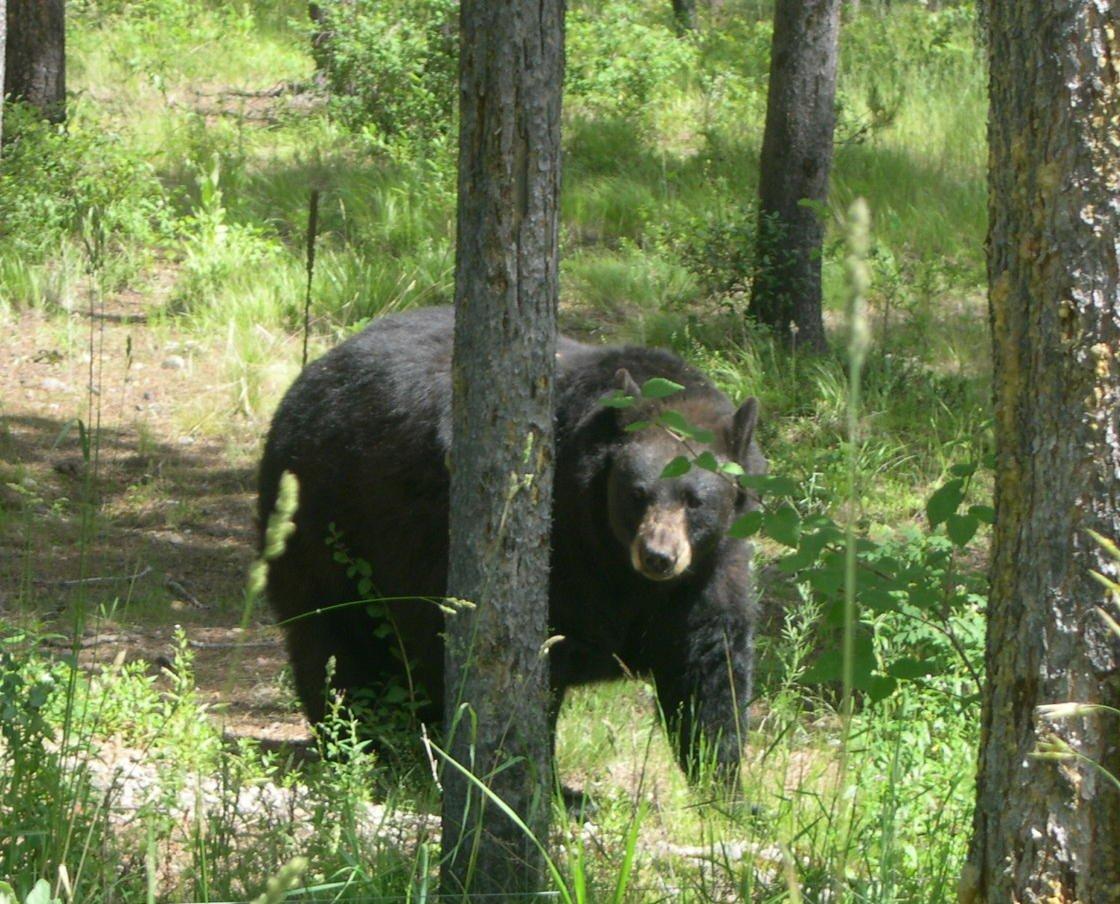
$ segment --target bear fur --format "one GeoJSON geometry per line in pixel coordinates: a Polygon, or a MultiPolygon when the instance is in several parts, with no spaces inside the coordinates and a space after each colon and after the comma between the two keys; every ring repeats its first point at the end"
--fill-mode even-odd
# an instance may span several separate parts
{"type": "MultiPolygon", "coordinates": [[[[552,727],[567,687],[634,674],[652,676],[683,767],[694,775],[702,753],[727,771],[737,769],[751,688],[755,615],[750,544],[725,535],[731,520],[757,502],[722,476],[695,467],[681,478],[660,479],[665,464],[686,451],[680,441],[658,427],[628,432],[625,425],[669,407],[714,434],[711,451],[753,473],[764,473],[765,462],[754,439],[757,405],[752,398],[737,409],[697,370],[667,351],[635,347],[596,347],[561,337],[557,352],[556,440],[550,593],[550,633],[564,636],[550,651],[552,727]],[[637,396],[638,386],[653,377],[668,378],[686,387],[662,402],[644,401],[620,410],[601,403],[617,387],[637,396]]],[[[267,595],[284,628],[297,689],[307,716],[315,724],[325,717],[327,664],[334,657],[333,688],[353,699],[359,691],[386,700],[392,686],[410,691],[412,715],[435,728],[443,721],[443,612],[433,601],[446,593],[453,312],[448,308],[429,308],[381,318],[304,369],[273,416],[260,471],[259,517],[262,532],[275,503],[280,474],[292,470],[301,484],[295,532],[268,572],[267,595]],[[368,564],[368,583],[385,602],[372,614],[369,605],[345,605],[363,597],[348,572],[358,560],[368,564]]]]}

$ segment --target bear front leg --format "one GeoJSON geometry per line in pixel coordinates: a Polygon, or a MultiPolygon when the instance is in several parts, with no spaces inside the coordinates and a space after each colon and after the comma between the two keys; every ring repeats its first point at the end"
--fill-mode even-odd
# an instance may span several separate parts
{"type": "Polygon", "coordinates": [[[663,640],[652,665],[660,704],[681,766],[693,782],[714,768],[721,781],[733,785],[737,781],[742,749],[746,741],[753,672],[754,606],[742,589],[719,582],[710,592],[672,620],[675,624],[661,625],[657,631],[663,640]]]}

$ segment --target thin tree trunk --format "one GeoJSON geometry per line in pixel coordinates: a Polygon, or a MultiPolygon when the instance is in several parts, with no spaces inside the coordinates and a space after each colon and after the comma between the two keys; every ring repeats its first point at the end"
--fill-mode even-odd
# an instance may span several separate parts
{"type": "Polygon", "coordinates": [[[821,253],[824,231],[822,211],[826,202],[833,148],[840,0],[782,0],[776,3],[767,114],[760,165],[758,252],[750,305],[750,314],[782,336],[811,351],[823,351],[826,346],[821,308],[821,253]]]}
{"type": "Polygon", "coordinates": [[[354,0],[329,0],[329,2],[315,2],[308,3],[308,14],[313,28],[311,38],[311,52],[318,74],[327,69],[333,49],[331,45],[334,37],[334,23],[353,13],[354,0]]]}
{"type": "Polygon", "coordinates": [[[7,28],[4,73],[4,91],[8,98],[26,103],[38,109],[46,120],[61,123],[65,118],[65,29],[64,0],[7,0],[6,18],[7,28]]]}
{"type": "MultiPolygon", "coordinates": [[[[554,447],[552,421],[557,294],[560,97],[563,73],[563,1],[555,0],[526,4],[510,0],[463,0],[461,10],[459,207],[457,245],[449,595],[472,601],[477,607],[447,620],[447,727],[451,754],[518,814],[542,844],[547,840],[551,785],[547,659],[541,649],[547,635],[549,542],[554,447]]],[[[442,893],[514,895],[541,888],[544,862],[534,842],[450,764],[444,768],[442,893]]]]}
{"type": "Polygon", "coordinates": [[[0,153],[2,153],[3,119],[4,102],[6,97],[5,80],[5,57],[7,34],[7,23],[6,0],[0,0],[0,153]]]}
{"type": "Polygon", "coordinates": [[[1097,710],[1047,720],[1039,705],[1078,702],[1120,707],[1120,640],[1110,633],[1099,610],[1113,608],[1091,571],[1116,577],[1117,567],[1087,534],[1089,529],[1120,540],[1120,130],[1120,34],[1111,4],[1088,0],[990,0],[987,11],[990,72],[990,167],[988,271],[994,360],[997,452],[996,507],[986,661],[987,669],[974,836],[960,891],[962,902],[1120,902],[1120,790],[1099,769],[1120,777],[1120,715],[1097,710]]]}
{"type": "Polygon", "coordinates": [[[677,25],[679,31],[683,32],[694,31],[697,27],[697,9],[696,0],[672,0],[674,15],[677,25]]]}

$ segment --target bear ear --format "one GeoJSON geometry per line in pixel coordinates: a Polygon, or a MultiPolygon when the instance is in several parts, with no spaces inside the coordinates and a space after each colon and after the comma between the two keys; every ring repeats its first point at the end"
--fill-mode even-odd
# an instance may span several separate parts
{"type": "Polygon", "coordinates": [[[634,380],[629,372],[626,368],[620,368],[615,375],[615,387],[624,393],[634,398],[635,402],[640,401],[642,397],[640,388],[634,380]]]}
{"type": "Polygon", "coordinates": [[[751,397],[744,401],[735,413],[732,420],[730,450],[734,460],[738,462],[750,473],[749,460],[753,437],[758,421],[759,404],[757,398],[751,397]]]}

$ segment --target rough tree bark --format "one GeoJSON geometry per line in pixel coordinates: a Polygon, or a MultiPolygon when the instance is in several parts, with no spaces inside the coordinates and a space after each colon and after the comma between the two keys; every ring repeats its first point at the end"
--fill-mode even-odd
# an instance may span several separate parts
{"type": "MultiPolygon", "coordinates": [[[[477,607],[447,620],[447,728],[452,759],[467,766],[524,820],[538,840],[546,841],[552,776],[547,718],[548,670],[542,647],[547,635],[549,538],[554,448],[552,422],[557,291],[560,105],[563,70],[563,1],[463,0],[460,13],[460,141],[453,397],[449,595],[474,602],[477,607]]],[[[516,895],[541,887],[544,863],[534,843],[450,764],[443,769],[443,893],[516,895]]]]}
{"type": "Polygon", "coordinates": [[[987,671],[974,834],[961,889],[962,902],[1120,902],[1120,792],[1092,763],[1120,777],[1120,716],[1100,711],[1047,720],[1037,706],[1075,701],[1120,707],[1120,642],[1107,629],[1098,609],[1110,606],[1090,571],[1116,576],[1116,567],[1085,532],[1089,529],[1120,540],[1120,31],[1112,5],[1104,0],[989,0],[990,142],[988,273],[994,360],[997,453],[996,506],[986,660],[987,671]]]}
{"type": "Polygon", "coordinates": [[[821,352],[826,346],[821,308],[821,252],[824,230],[820,207],[826,203],[833,147],[834,109],[841,0],[783,0],[775,5],[768,103],[760,167],[758,253],[749,313],[789,340],[795,332],[797,346],[821,352]]]}
{"type": "Polygon", "coordinates": [[[6,97],[26,103],[38,109],[46,119],[52,122],[62,122],[65,118],[65,31],[64,0],[7,0],[6,19],[7,29],[4,65],[4,89],[6,97]]]}

